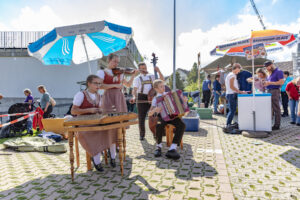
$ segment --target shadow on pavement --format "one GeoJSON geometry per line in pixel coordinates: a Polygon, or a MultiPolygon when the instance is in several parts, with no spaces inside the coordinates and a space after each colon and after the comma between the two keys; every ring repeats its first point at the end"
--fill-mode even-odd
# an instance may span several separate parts
{"type": "Polygon", "coordinates": [[[191,180],[196,177],[212,177],[217,175],[218,173],[215,168],[214,168],[205,162],[196,162],[193,158],[193,151],[190,144],[183,143],[183,150],[181,150],[179,146],[177,149],[181,156],[180,160],[175,161],[165,157],[165,153],[167,152],[168,148],[165,143],[163,143],[162,156],[158,158],[154,157],[154,152],[156,148],[156,145],[149,144],[146,139],[141,142],[144,150],[144,154],[135,159],[144,159],[150,161],[156,161],[156,167],[163,169],[171,169],[176,170],[175,173],[176,178],[184,180],[191,180]]]}
{"type": "MultiPolygon", "coordinates": [[[[3,199],[148,199],[149,194],[158,194],[169,189],[169,188],[160,191],[152,187],[142,176],[138,175],[132,176],[132,159],[128,155],[124,164],[124,177],[121,176],[119,168],[119,163],[117,163],[117,167],[113,169],[108,165],[104,165],[104,172],[91,171],[84,173],[75,173],[75,179],[72,183],[70,174],[52,174],[42,178],[36,178],[10,189],[6,190],[0,192],[0,198],[3,199]]],[[[82,164],[85,171],[85,163],[82,164]]]]}

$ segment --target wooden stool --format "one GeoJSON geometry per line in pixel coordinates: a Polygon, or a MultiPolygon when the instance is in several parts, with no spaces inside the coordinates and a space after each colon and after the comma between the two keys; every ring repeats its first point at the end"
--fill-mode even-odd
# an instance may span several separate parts
{"type": "MultiPolygon", "coordinates": [[[[166,141],[168,148],[172,143],[174,135],[174,129],[175,127],[173,125],[169,124],[168,123],[165,127],[166,141]]],[[[183,144],[182,139],[180,143],[180,148],[183,149],[183,144]]]]}
{"type": "MultiPolygon", "coordinates": [[[[76,161],[77,167],[78,169],[80,165],[79,152],[79,148],[78,139],[75,135],[75,147],[76,161]]],[[[92,166],[91,157],[88,153],[87,151],[86,153],[86,158],[87,166],[87,170],[90,171],[92,170],[92,166]]],[[[104,153],[105,164],[108,165],[107,152],[107,150],[105,150],[104,153]]]]}

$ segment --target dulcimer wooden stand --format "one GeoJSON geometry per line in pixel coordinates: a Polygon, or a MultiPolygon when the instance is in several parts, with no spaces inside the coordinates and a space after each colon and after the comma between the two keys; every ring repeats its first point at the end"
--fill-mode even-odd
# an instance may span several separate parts
{"type": "MultiPolygon", "coordinates": [[[[70,163],[71,177],[74,182],[74,156],[73,147],[74,137],[74,133],[80,131],[101,131],[105,130],[118,129],[117,136],[117,141],[119,148],[119,155],[121,175],[123,176],[123,162],[126,156],[126,128],[130,126],[138,123],[137,118],[137,114],[133,113],[109,113],[103,115],[99,114],[87,115],[83,115],[75,117],[64,122],[65,129],[68,133],[68,139],[70,150],[69,154],[70,156],[70,163]]],[[[78,148],[77,150],[78,153],[78,148]]]]}

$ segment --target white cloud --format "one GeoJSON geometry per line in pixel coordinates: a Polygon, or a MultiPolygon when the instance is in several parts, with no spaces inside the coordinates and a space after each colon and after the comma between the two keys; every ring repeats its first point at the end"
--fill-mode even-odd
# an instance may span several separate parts
{"type": "MultiPolygon", "coordinates": [[[[88,22],[92,21],[107,20],[114,23],[132,27],[134,31],[134,39],[142,55],[146,55],[150,60],[152,52],[155,52],[159,58],[158,65],[166,76],[172,74],[173,50],[173,40],[172,15],[166,15],[166,13],[172,13],[172,7],[162,13],[156,4],[149,1],[134,1],[130,0],[126,1],[118,0],[113,1],[101,0],[86,0],[85,2],[77,0],[70,1],[50,0],[44,0],[47,4],[35,10],[28,6],[21,9],[19,16],[8,22],[0,22],[0,30],[21,30],[25,31],[44,30],[50,30],[54,27],[65,25],[88,22]]],[[[262,28],[256,16],[255,15],[246,14],[252,12],[249,2],[243,10],[244,14],[238,15],[236,22],[228,21],[222,24],[218,24],[206,31],[199,29],[195,29],[189,32],[179,33],[177,39],[177,57],[176,66],[185,69],[191,69],[193,63],[197,61],[197,52],[201,52],[202,67],[217,58],[209,55],[209,52],[217,45],[225,41],[231,40],[239,37],[249,35],[251,30],[258,30],[262,28]]],[[[300,17],[298,20],[291,23],[282,25],[278,24],[270,24],[265,18],[264,20],[268,28],[278,29],[298,33],[300,25],[300,17]]],[[[278,54],[271,54],[276,57],[275,60],[291,60],[290,54],[285,51],[278,54]]],[[[152,71],[151,66],[148,71],[152,71]]]]}
{"type": "Polygon", "coordinates": [[[279,0],[272,0],[272,5],[276,4],[278,1],[279,0]]]}
{"type": "MultiPolygon", "coordinates": [[[[242,37],[250,34],[251,30],[261,30],[261,26],[256,16],[254,15],[244,14],[246,15],[239,15],[237,23],[234,24],[229,22],[212,27],[209,31],[204,32],[200,29],[196,29],[190,32],[183,33],[179,35],[178,56],[178,66],[183,67],[187,69],[196,61],[196,56],[199,51],[201,52],[201,66],[205,66],[217,58],[209,55],[210,51],[216,46],[226,41],[231,40],[235,38],[242,37]]],[[[271,28],[285,31],[295,33],[296,33],[300,30],[296,30],[300,27],[300,17],[298,20],[289,24],[279,25],[281,24],[271,24],[266,21],[266,26],[271,28]]],[[[268,58],[277,61],[286,61],[291,60],[291,52],[295,52],[295,46],[294,48],[275,53],[270,53],[268,58]]]]}
{"type": "Polygon", "coordinates": [[[58,17],[52,9],[52,8],[46,5],[40,8],[40,9],[36,11],[31,8],[27,6],[21,9],[20,15],[15,19],[12,20],[9,25],[11,30],[26,31],[37,31],[35,30],[47,31],[52,29],[56,26],[60,26],[62,24],[62,20],[58,17]]]}

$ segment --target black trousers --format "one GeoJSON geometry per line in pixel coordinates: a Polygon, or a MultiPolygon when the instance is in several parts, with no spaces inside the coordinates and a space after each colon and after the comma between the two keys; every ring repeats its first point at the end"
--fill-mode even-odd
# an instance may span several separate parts
{"type": "Polygon", "coordinates": [[[147,103],[139,103],[139,101],[147,101],[148,99],[148,95],[140,93],[138,93],[138,97],[137,106],[138,111],[139,127],[140,136],[143,137],[145,137],[145,122],[146,116],[151,106],[151,104],[147,103]]]}
{"type": "Polygon", "coordinates": [[[281,96],[283,109],[284,110],[283,114],[288,115],[288,104],[289,100],[288,96],[286,92],[281,92],[281,96]]]}
{"type": "Polygon", "coordinates": [[[162,142],[162,138],[165,132],[165,127],[167,124],[171,124],[175,126],[175,134],[172,143],[176,144],[179,146],[183,136],[185,129],[185,125],[183,121],[179,118],[174,118],[176,119],[167,122],[165,121],[159,116],[158,118],[159,118],[158,122],[156,126],[156,138],[157,144],[160,144],[162,142]]]}
{"type": "Polygon", "coordinates": [[[134,112],[134,108],[135,104],[131,104],[129,100],[126,100],[126,103],[128,112],[134,112]]]}
{"type": "MultiPolygon", "coordinates": [[[[43,117],[44,118],[49,118],[51,113],[52,113],[53,109],[52,105],[49,105],[47,109],[47,112],[44,112],[43,117]]],[[[44,108],[43,109],[44,111],[44,108]]]]}
{"type": "Polygon", "coordinates": [[[210,90],[207,90],[203,91],[203,103],[205,104],[205,108],[208,108],[210,101],[211,95],[211,91],[210,90]]]}

